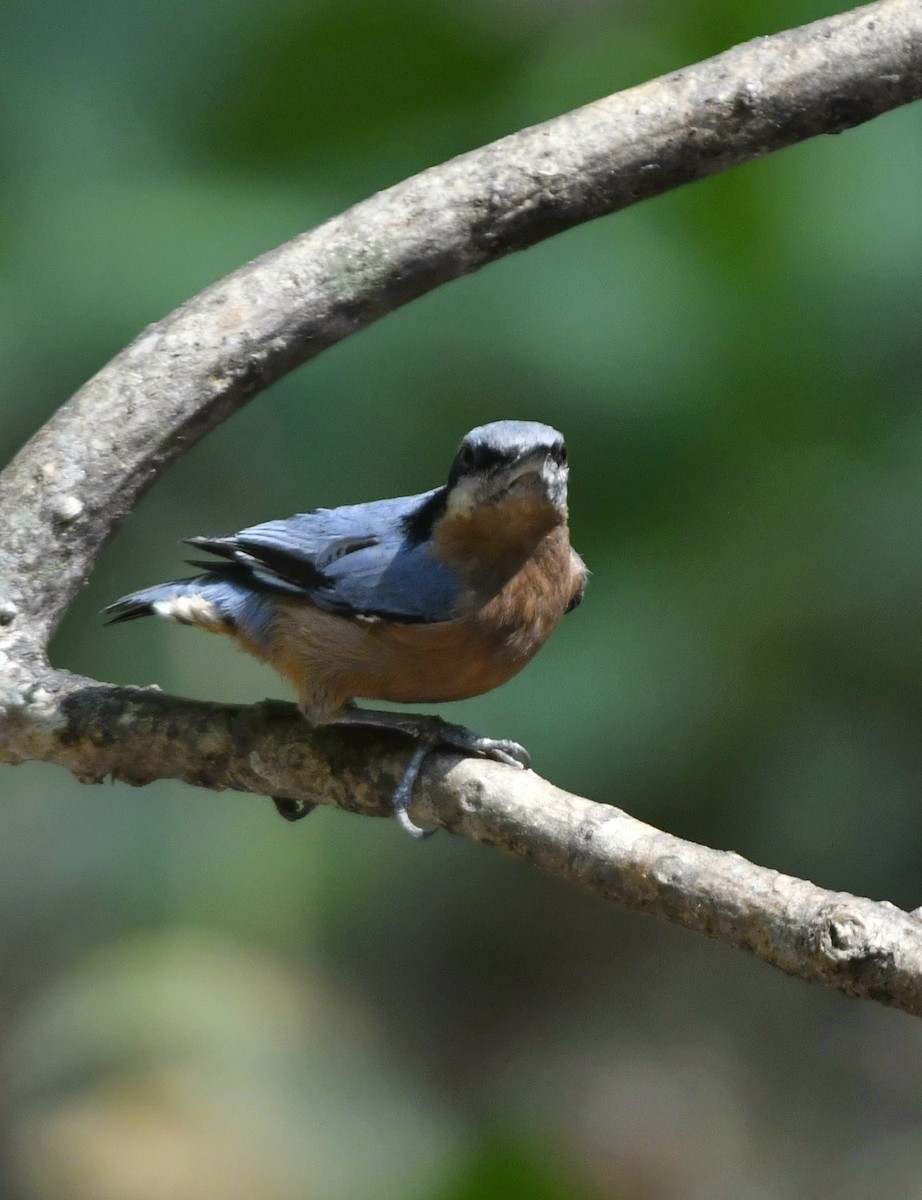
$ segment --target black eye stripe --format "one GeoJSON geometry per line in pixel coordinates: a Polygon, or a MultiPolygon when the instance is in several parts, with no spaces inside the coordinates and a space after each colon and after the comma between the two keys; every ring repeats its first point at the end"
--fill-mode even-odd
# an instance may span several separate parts
{"type": "Polygon", "coordinates": [[[503,463],[511,462],[514,457],[513,453],[499,450],[495,447],[486,445],[468,444],[463,447],[461,453],[461,464],[465,470],[484,470],[503,463]]]}
{"type": "MultiPolygon", "coordinates": [[[[514,463],[521,454],[530,452],[526,449],[500,448],[495,445],[472,442],[466,442],[460,447],[455,467],[463,474],[486,471],[514,463]]],[[[567,450],[565,444],[560,442],[548,446],[544,453],[560,466],[565,466],[567,462],[567,450]]]]}

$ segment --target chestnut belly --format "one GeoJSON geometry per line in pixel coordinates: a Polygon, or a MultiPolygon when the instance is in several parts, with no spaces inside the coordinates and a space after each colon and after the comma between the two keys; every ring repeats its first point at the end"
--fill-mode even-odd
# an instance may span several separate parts
{"type": "Polygon", "coordinates": [[[511,639],[482,632],[472,623],[463,620],[428,626],[382,624],[369,630],[368,646],[375,646],[358,671],[349,677],[348,688],[357,697],[403,703],[433,703],[464,699],[484,693],[501,685],[520,671],[537,651],[547,636],[511,639]]]}
{"type": "Polygon", "coordinates": [[[261,651],[251,648],[292,681],[301,696],[302,706],[319,717],[324,713],[334,711],[353,698],[411,703],[433,703],[468,698],[496,688],[521,670],[545,641],[556,622],[551,620],[519,625],[509,633],[469,618],[428,625],[359,619],[321,611],[311,606],[283,602],[279,606],[270,646],[261,651]]]}

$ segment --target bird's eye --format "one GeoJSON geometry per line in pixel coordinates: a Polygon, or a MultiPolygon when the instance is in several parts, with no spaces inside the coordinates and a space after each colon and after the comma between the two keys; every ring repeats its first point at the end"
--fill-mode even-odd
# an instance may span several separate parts
{"type": "Polygon", "coordinates": [[[460,465],[465,470],[472,470],[476,464],[477,455],[473,445],[468,443],[461,446],[460,454],[460,465]]]}
{"type": "Polygon", "coordinates": [[[568,462],[568,453],[565,444],[562,443],[554,447],[553,456],[558,465],[562,466],[566,466],[568,462]]]}

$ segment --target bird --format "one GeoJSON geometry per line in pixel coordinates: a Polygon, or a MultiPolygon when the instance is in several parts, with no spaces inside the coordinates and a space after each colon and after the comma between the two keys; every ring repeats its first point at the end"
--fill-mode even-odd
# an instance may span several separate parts
{"type": "MultiPolygon", "coordinates": [[[[187,561],[203,573],[129,593],[104,609],[114,624],[152,615],[233,638],[249,653],[271,665],[294,686],[301,711],[311,726],[358,725],[398,730],[417,743],[393,799],[394,815],[412,837],[429,836],[408,817],[414,784],[427,754],[438,746],[528,769],[529,753],[515,741],[485,737],[435,716],[359,708],[356,699],[422,704],[460,700],[491,691],[517,674],[543,645],[561,618],[581,602],[589,571],[570,543],[567,500],[569,467],[564,436],[546,423],[502,419],[478,427],[463,436],[444,485],[417,495],[316,510],[252,526],[230,536],[187,538],[183,542],[212,557],[187,561]]],[[[276,800],[279,811],[291,821],[307,814],[315,805],[276,800]]]]}

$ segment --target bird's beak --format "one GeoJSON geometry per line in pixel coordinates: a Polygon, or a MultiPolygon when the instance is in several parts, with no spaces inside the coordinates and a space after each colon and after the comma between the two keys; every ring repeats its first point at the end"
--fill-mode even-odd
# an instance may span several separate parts
{"type": "Polygon", "coordinates": [[[510,484],[528,476],[535,476],[553,505],[565,505],[567,489],[568,467],[558,465],[548,453],[538,450],[523,457],[510,468],[510,484]]]}
{"type": "Polygon", "coordinates": [[[510,482],[514,482],[523,477],[530,474],[535,474],[546,480],[550,479],[559,469],[549,455],[540,450],[536,450],[522,457],[509,468],[509,476],[510,482]]]}

